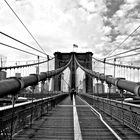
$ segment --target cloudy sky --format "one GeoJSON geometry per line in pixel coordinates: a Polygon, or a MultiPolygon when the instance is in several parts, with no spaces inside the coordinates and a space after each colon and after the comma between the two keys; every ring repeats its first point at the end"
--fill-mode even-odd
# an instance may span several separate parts
{"type": "MultiPolygon", "coordinates": [[[[106,55],[117,47],[118,48],[114,53],[116,53],[128,49],[138,47],[140,43],[139,35],[139,30],[133,35],[120,47],[118,46],[133,30],[140,25],[140,0],[7,0],[7,1],[31,32],[42,47],[46,52],[48,54],[52,56],[54,52],[58,51],[63,52],[71,52],[73,49],[73,44],[76,44],[80,47],[74,49],[79,52],[91,51],[98,57],[102,57],[106,55]]],[[[3,0],[0,0],[0,30],[5,33],[14,37],[38,49],[40,49],[25,29],[17,19],[3,0]]],[[[0,48],[0,54],[6,56],[8,60],[34,59],[34,56],[33,56],[10,49],[1,45],[0,48]]],[[[15,47],[39,54],[36,52],[7,38],[0,34],[0,42],[15,46],[15,47]]]]}

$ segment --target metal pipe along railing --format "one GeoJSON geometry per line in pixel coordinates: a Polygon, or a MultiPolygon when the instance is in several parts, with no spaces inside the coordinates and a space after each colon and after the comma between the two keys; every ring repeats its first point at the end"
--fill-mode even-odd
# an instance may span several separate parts
{"type": "Polygon", "coordinates": [[[104,81],[108,84],[110,84],[116,86],[117,86],[118,89],[124,90],[134,93],[135,95],[140,96],[140,85],[138,83],[131,81],[126,80],[123,78],[115,78],[110,75],[108,76],[109,75],[105,75],[101,73],[100,73],[87,69],[80,65],[80,64],[76,58],[75,56],[75,60],[78,66],[84,71],[91,76],[94,77],[99,80],[104,81]]]}
{"type": "Polygon", "coordinates": [[[13,77],[11,77],[11,78],[0,81],[0,98],[5,96],[9,94],[13,95],[18,94],[18,90],[19,92],[20,90],[29,86],[37,85],[39,83],[37,82],[43,81],[47,80],[45,79],[59,74],[63,72],[70,64],[72,59],[70,59],[70,61],[64,66],[58,69],[46,72],[43,72],[38,75],[39,74],[32,74],[28,76],[19,78],[13,77]]]}

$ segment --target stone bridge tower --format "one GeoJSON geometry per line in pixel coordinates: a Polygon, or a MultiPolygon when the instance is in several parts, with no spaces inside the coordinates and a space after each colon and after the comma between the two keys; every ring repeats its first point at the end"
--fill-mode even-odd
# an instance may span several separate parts
{"type": "MultiPolygon", "coordinates": [[[[88,69],[92,70],[92,57],[93,53],[91,52],[82,53],[78,53],[74,52],[68,53],[55,52],[54,54],[55,58],[55,69],[57,69],[67,64],[67,62],[71,59],[69,58],[74,57],[74,53],[76,57],[79,61],[82,66],[88,69]]],[[[71,88],[76,88],[76,77],[75,72],[77,68],[76,63],[75,65],[74,59],[73,59],[71,64],[69,68],[70,68],[71,73],[70,80],[71,84],[71,88]]],[[[86,92],[89,93],[93,92],[93,83],[92,78],[88,75],[86,73],[85,78],[86,92]]],[[[61,89],[61,75],[54,77],[54,90],[56,91],[60,91],[61,89]]]]}

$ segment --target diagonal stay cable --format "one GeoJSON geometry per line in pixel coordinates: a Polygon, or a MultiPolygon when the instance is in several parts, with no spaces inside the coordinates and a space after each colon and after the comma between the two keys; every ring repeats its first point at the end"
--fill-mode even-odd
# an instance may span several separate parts
{"type": "Polygon", "coordinates": [[[61,77],[64,82],[68,85],[69,88],[70,86],[67,81],[62,77],[64,76],[61,77]]]}
{"type": "MultiPolygon", "coordinates": [[[[108,54],[108,57],[114,52],[121,47],[124,42],[133,34],[140,28],[140,25],[132,31],[120,44],[112,51],[108,54]]],[[[106,56],[106,58],[107,58],[107,57],[106,56]]]]}
{"type": "Polygon", "coordinates": [[[41,57],[43,58],[47,58],[46,57],[40,56],[36,54],[23,50],[12,46],[4,43],[0,42],[0,46],[1,45],[14,49],[28,54],[41,57]]]}
{"type": "Polygon", "coordinates": [[[39,43],[35,38],[33,35],[26,26],[16,13],[10,5],[6,0],[4,0],[7,5],[10,9],[20,22],[26,30],[37,44],[42,51],[48,56],[48,54],[46,54],[46,53],[39,43]]]}
{"type": "Polygon", "coordinates": [[[128,53],[133,51],[140,50],[140,47],[137,47],[138,48],[131,49],[126,51],[124,51],[114,55],[112,55],[104,58],[101,58],[99,59],[99,58],[96,58],[97,60],[104,60],[104,59],[111,60],[115,58],[117,59],[118,58],[130,57],[131,56],[137,55],[140,54],[140,53],[135,53],[135,54],[128,54],[128,55],[124,55],[124,56],[118,56],[118,55],[122,55],[122,54],[128,53]],[[115,57],[115,56],[118,56],[118,57],[115,57]],[[113,58],[114,57],[114,58],[113,58]]]}
{"type": "Polygon", "coordinates": [[[140,54],[140,52],[138,53],[137,53],[126,55],[120,56],[113,58],[107,59],[110,60],[115,59],[119,59],[128,57],[135,56],[140,54]]]}
{"type": "Polygon", "coordinates": [[[27,44],[9,35],[5,33],[0,31],[0,35],[1,34],[9,38],[11,38],[11,39],[16,41],[28,47],[41,53],[45,55],[47,55],[45,53],[27,44]]]}
{"type": "Polygon", "coordinates": [[[140,48],[140,47],[132,49],[131,49],[117,54],[106,57],[107,58],[105,59],[110,58],[120,55],[134,51],[139,50],[140,48]]]}

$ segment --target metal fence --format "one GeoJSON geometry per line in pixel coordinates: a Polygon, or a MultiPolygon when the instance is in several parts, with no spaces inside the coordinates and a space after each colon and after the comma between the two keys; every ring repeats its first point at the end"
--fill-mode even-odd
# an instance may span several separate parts
{"type": "Polygon", "coordinates": [[[33,122],[37,119],[39,118],[44,114],[48,113],[48,111],[52,109],[55,105],[56,104],[62,100],[68,95],[66,94],[59,94],[61,95],[56,95],[51,97],[39,99],[37,100],[26,102],[18,104],[15,104],[14,108],[12,105],[0,108],[0,139],[5,140],[12,139],[12,137],[24,128],[28,127],[32,127],[33,122]]]}
{"type": "Polygon", "coordinates": [[[124,125],[126,125],[135,131],[139,133],[140,133],[140,105],[130,104],[132,103],[127,103],[123,101],[110,100],[110,99],[98,97],[97,96],[93,96],[85,94],[81,94],[81,98],[82,97],[91,105],[95,108],[102,112],[107,114],[111,117],[116,119],[124,125]]]}

